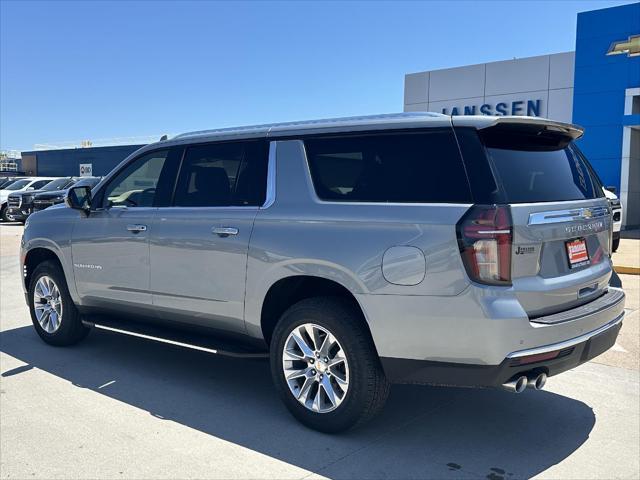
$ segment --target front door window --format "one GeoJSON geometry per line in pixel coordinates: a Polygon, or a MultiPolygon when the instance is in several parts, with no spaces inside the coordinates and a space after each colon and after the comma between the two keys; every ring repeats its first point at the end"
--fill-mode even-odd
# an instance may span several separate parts
{"type": "Polygon", "coordinates": [[[103,207],[108,208],[116,206],[137,207],[150,207],[154,206],[157,185],[168,154],[167,150],[150,153],[138,159],[125,168],[110,182],[105,191],[103,207]]]}

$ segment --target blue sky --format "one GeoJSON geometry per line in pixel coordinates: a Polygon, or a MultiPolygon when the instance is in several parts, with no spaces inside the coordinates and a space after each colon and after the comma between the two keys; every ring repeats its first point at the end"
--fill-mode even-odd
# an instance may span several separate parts
{"type": "Polygon", "coordinates": [[[629,1],[451,2],[251,2],[245,3],[201,2],[60,2],[0,1],[0,149],[30,150],[34,144],[184,132],[199,129],[287,120],[402,111],[404,73],[574,50],[577,12],[623,4],[629,1]]]}

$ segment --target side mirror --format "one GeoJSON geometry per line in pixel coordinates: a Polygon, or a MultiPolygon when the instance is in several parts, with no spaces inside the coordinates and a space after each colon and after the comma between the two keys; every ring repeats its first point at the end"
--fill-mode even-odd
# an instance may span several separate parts
{"type": "Polygon", "coordinates": [[[29,191],[33,191],[34,189],[34,187],[29,187],[25,190],[29,191]]]}
{"type": "Polygon", "coordinates": [[[88,215],[90,211],[92,198],[91,193],[91,188],[88,186],[79,186],[70,188],[65,198],[65,204],[70,208],[84,211],[88,215]]]}
{"type": "Polygon", "coordinates": [[[614,186],[606,186],[605,188],[612,193],[617,194],[617,188],[614,186]]]}

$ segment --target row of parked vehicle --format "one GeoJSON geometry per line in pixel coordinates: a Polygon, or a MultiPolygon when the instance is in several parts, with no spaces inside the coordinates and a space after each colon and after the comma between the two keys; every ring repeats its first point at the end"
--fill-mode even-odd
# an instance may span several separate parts
{"type": "Polygon", "coordinates": [[[4,222],[11,221],[18,221],[24,223],[33,212],[41,210],[55,204],[62,203],[69,188],[73,186],[86,186],[93,187],[100,181],[101,177],[0,177],[0,221],[4,222]]]}

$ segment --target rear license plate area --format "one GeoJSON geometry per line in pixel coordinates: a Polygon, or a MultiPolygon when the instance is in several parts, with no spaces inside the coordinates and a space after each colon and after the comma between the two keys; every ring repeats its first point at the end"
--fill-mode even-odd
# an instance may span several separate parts
{"type": "Polygon", "coordinates": [[[576,268],[590,264],[590,260],[587,248],[587,244],[585,238],[577,238],[565,242],[566,252],[570,269],[576,268]]]}

